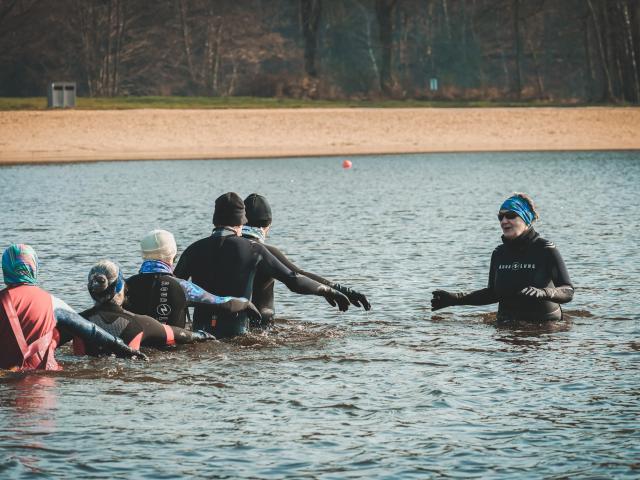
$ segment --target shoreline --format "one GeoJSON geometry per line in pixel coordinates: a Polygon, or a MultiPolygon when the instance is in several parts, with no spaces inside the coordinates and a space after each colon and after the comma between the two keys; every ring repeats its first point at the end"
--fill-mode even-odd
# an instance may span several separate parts
{"type": "Polygon", "coordinates": [[[187,110],[186,109],[0,111],[0,166],[25,164],[80,163],[103,161],[274,158],[476,152],[640,150],[640,108],[590,107],[503,107],[499,108],[361,108],[187,110]]]}

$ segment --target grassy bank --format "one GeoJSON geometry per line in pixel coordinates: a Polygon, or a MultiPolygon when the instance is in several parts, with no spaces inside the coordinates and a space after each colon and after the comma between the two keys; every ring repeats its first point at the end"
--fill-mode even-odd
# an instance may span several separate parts
{"type": "MultiPolygon", "coordinates": [[[[77,109],[90,110],[139,109],[147,108],[164,109],[219,109],[232,108],[236,109],[261,108],[416,108],[434,107],[438,108],[485,107],[534,107],[549,106],[562,107],[579,106],[574,104],[560,104],[548,102],[499,102],[477,101],[440,101],[418,100],[352,100],[348,101],[334,100],[313,100],[246,97],[172,97],[151,96],[147,97],[121,97],[97,98],[77,97],[77,109]]],[[[15,98],[0,97],[0,110],[47,110],[47,97],[15,98]]]]}

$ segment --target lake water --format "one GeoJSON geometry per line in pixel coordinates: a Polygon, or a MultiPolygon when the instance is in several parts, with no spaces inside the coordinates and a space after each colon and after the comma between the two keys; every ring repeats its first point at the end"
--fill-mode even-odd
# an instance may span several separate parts
{"type": "Polygon", "coordinates": [[[13,241],[32,244],[41,258],[41,285],[79,310],[91,305],[85,286],[89,267],[101,257],[118,261],[128,276],[139,268],[138,239],[152,227],[174,231],[180,249],[210,233],[214,199],[226,191],[263,193],[273,205],[274,225],[270,240],[301,267],[363,291],[374,306],[368,313],[354,307],[342,315],[319,298],[293,295],[280,285],[275,292],[279,320],[273,332],[229,342],[201,344],[168,352],[151,352],[149,362],[72,357],[66,347],[57,355],[66,369],[60,373],[0,376],[0,478],[238,478],[595,478],[640,476],[640,282],[638,189],[640,185],[640,153],[636,152],[467,154],[357,157],[351,170],[341,169],[341,158],[107,163],[0,168],[0,239],[4,248],[13,241]],[[569,322],[547,331],[501,330],[490,323],[495,306],[450,308],[433,314],[428,307],[432,289],[469,290],[485,287],[491,251],[501,241],[496,209],[512,191],[529,191],[540,207],[539,233],[554,241],[565,259],[577,292],[565,311],[569,322]]]}

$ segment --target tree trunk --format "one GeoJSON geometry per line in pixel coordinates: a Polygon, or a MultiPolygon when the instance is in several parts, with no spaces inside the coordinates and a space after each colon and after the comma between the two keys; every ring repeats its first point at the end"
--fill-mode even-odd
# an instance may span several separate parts
{"type": "Polygon", "coordinates": [[[390,95],[392,91],[392,78],[391,74],[392,66],[392,23],[394,10],[397,0],[376,0],[376,15],[378,23],[381,48],[381,56],[379,82],[381,91],[386,95],[390,95]]]}
{"type": "Polygon", "coordinates": [[[300,0],[300,9],[302,29],[302,34],[304,46],[304,66],[305,74],[313,79],[318,78],[317,57],[318,31],[320,17],[321,19],[322,4],[322,0],[300,0]]]}
{"type": "Polygon", "coordinates": [[[514,80],[512,92],[517,100],[521,99],[522,84],[521,80],[522,72],[522,49],[520,31],[520,0],[512,0],[512,10],[514,54],[515,65],[514,72],[514,80]]]}
{"type": "Polygon", "coordinates": [[[591,51],[589,31],[589,26],[588,17],[584,17],[583,20],[584,45],[585,63],[585,85],[586,83],[585,92],[585,97],[588,101],[592,101],[593,96],[594,74],[591,59],[591,51]]]}
{"type": "Polygon", "coordinates": [[[194,68],[191,46],[192,41],[187,18],[187,6],[185,0],[178,0],[178,5],[180,13],[181,30],[183,42],[183,47],[186,58],[190,78],[193,84],[198,84],[197,75],[194,68]]]}
{"type": "Polygon", "coordinates": [[[357,0],[355,0],[355,3],[361,11],[366,27],[367,50],[369,58],[371,62],[375,80],[379,85],[380,74],[380,70],[378,66],[372,43],[371,32],[371,23],[369,19],[366,8],[357,0]]]}
{"type": "Polygon", "coordinates": [[[628,55],[630,58],[632,82],[632,88],[636,103],[640,102],[640,84],[638,76],[638,68],[636,56],[630,15],[627,3],[624,1],[622,5],[622,12],[624,20],[624,27],[625,39],[627,46],[628,55]]]}
{"type": "Polygon", "coordinates": [[[219,78],[220,56],[220,48],[222,36],[223,28],[222,23],[217,30],[215,46],[215,57],[212,74],[213,78],[212,83],[212,91],[216,96],[219,92],[219,78]]]}
{"type": "Polygon", "coordinates": [[[586,0],[590,11],[594,26],[601,66],[605,80],[605,91],[603,100],[608,101],[613,100],[613,90],[611,77],[608,66],[608,62],[601,28],[601,23],[593,5],[593,0],[586,0]]]}
{"type": "Polygon", "coordinates": [[[443,15],[445,25],[445,29],[448,41],[449,40],[451,40],[452,36],[451,30],[451,25],[447,0],[441,0],[442,5],[443,15]]]}
{"type": "Polygon", "coordinates": [[[103,85],[104,94],[107,96],[111,96],[112,85],[111,84],[111,64],[112,50],[113,28],[113,6],[114,0],[108,0],[108,7],[107,11],[105,32],[106,36],[106,51],[103,56],[104,60],[104,68],[101,76],[103,85]]]}

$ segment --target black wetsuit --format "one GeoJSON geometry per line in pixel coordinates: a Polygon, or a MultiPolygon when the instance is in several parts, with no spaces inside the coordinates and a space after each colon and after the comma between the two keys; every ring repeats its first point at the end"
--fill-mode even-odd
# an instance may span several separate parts
{"type": "Polygon", "coordinates": [[[172,275],[165,273],[141,273],[126,279],[127,293],[127,298],[124,306],[131,312],[152,317],[159,321],[168,325],[185,328],[187,313],[187,301],[183,287],[179,283],[172,275]]]}
{"type": "MultiPolygon", "coordinates": [[[[285,284],[291,291],[302,294],[320,295],[318,283],[304,276],[298,275],[275,258],[263,244],[236,235],[216,236],[212,235],[195,242],[185,250],[173,272],[178,278],[189,279],[206,290],[224,296],[243,297],[252,300],[254,277],[258,275],[262,277],[274,278],[285,284]]],[[[215,315],[207,307],[197,306],[194,312],[194,329],[204,329],[211,332],[218,338],[233,336],[245,333],[248,327],[248,321],[245,315],[240,314],[233,317],[221,314],[215,315]]]]}
{"type": "Polygon", "coordinates": [[[510,241],[503,238],[503,244],[498,246],[494,251],[491,258],[488,287],[465,295],[460,295],[457,304],[464,305],[483,305],[499,302],[497,318],[499,322],[521,321],[534,322],[562,319],[562,310],[559,304],[569,302],[573,297],[573,288],[564,261],[553,243],[541,237],[531,228],[517,238],[510,241]],[[547,289],[541,298],[532,298],[523,295],[519,292],[528,287],[535,287],[539,289],[547,289]]]}
{"type": "MultiPolygon", "coordinates": [[[[142,346],[160,347],[177,344],[192,343],[203,339],[199,334],[176,327],[167,326],[148,316],[135,314],[124,309],[120,306],[108,302],[108,304],[97,305],[92,308],[80,313],[80,315],[113,335],[119,337],[127,344],[135,348],[142,346]]],[[[90,347],[86,345],[87,353],[95,355],[97,352],[90,351],[90,347]]]]}

